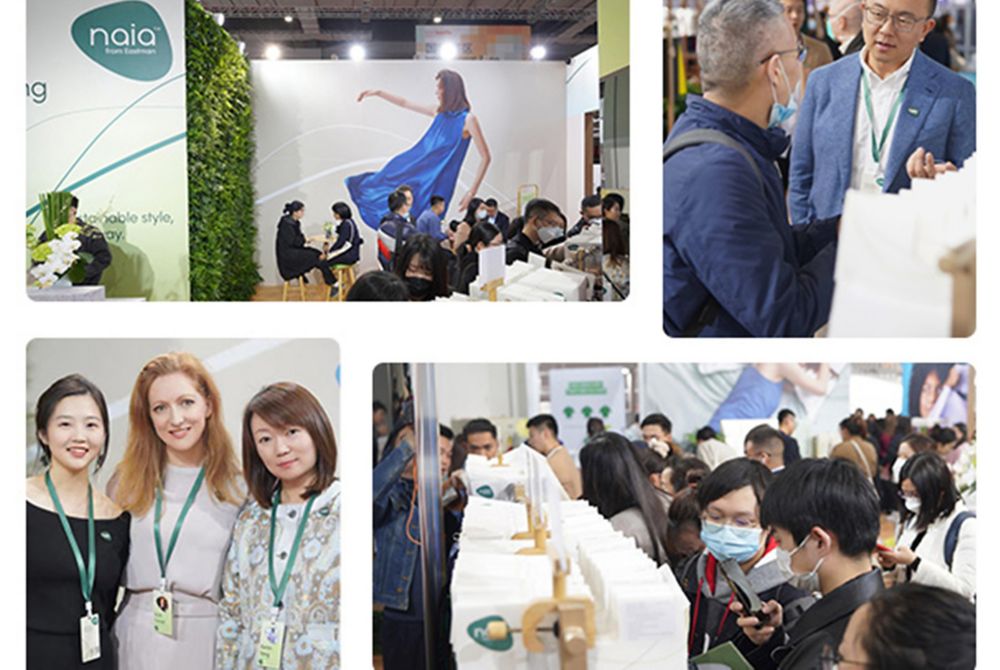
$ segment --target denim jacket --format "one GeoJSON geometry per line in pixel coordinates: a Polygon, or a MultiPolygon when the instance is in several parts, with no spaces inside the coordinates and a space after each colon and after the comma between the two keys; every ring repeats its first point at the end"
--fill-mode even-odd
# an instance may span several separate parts
{"type": "MultiPolygon", "coordinates": [[[[373,519],[375,546],[375,556],[373,570],[373,601],[389,608],[406,611],[409,607],[411,586],[418,566],[419,548],[408,539],[406,529],[411,497],[414,484],[412,480],[400,477],[414,455],[412,447],[405,441],[383,459],[373,471],[373,519]]],[[[408,533],[415,538],[419,538],[420,531],[418,514],[414,513],[408,533]]]]}

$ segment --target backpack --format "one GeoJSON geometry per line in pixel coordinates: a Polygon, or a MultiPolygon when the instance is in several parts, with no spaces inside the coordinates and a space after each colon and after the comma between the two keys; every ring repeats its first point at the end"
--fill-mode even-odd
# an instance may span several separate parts
{"type": "Polygon", "coordinates": [[[976,517],[976,513],[969,511],[962,511],[952,521],[946,534],[944,546],[945,561],[949,571],[951,570],[955,551],[957,547],[961,527],[967,519],[976,517]]]}

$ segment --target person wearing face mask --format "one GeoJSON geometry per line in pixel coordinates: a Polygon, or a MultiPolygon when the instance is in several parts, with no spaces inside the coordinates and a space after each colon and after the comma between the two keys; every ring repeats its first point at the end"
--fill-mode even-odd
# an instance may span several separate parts
{"type": "Polygon", "coordinates": [[[774,477],[762,464],[743,457],[723,463],[702,481],[696,493],[701,513],[701,537],[705,545],[705,551],[688,559],[678,570],[678,582],[690,601],[689,656],[696,656],[727,641],[733,642],[756,669],[775,667],[769,655],[779,643],[775,638],[758,647],[740,633],[737,617],[729,608],[735,597],[719,567],[721,561],[735,559],[756,594],[765,602],[774,600],[782,606],[787,627],[815,602],[810,594],[788,583],[789,577],[776,560],[777,543],[760,524],[761,504],[774,477]]]}
{"type": "Polygon", "coordinates": [[[910,188],[914,178],[930,178],[961,167],[976,150],[976,93],[974,84],[934,62],[917,48],[935,25],[936,0],[865,0],[862,5],[865,48],[856,57],[844,58],[812,76],[800,113],[793,144],[789,198],[793,224],[801,224],[813,219],[840,216],[847,189],[891,193],[910,188]]]}
{"type": "Polygon", "coordinates": [[[485,249],[503,245],[503,235],[497,227],[488,222],[481,222],[474,227],[468,239],[459,252],[458,259],[457,277],[455,289],[459,293],[468,294],[470,284],[477,278],[479,271],[479,253],[485,249]]]}
{"type": "Polygon", "coordinates": [[[580,213],[580,219],[567,232],[567,238],[575,236],[592,226],[602,225],[602,199],[598,194],[586,196],[581,202],[580,213]]]}
{"type": "Polygon", "coordinates": [[[510,265],[516,261],[527,262],[529,254],[547,257],[543,248],[563,237],[565,233],[565,221],[559,208],[553,202],[543,199],[533,199],[525,207],[523,228],[507,242],[506,251],[506,264],[510,265]]]}
{"type": "Polygon", "coordinates": [[[498,201],[494,198],[490,198],[485,201],[488,213],[487,221],[498,228],[506,240],[510,223],[509,217],[506,214],[499,210],[498,201]]]}
{"type": "Polygon", "coordinates": [[[835,55],[838,59],[861,51],[865,47],[864,34],[862,27],[862,2],[858,0],[832,0],[826,21],[826,33],[829,38],[837,43],[839,52],[835,55]]]}
{"type": "Polygon", "coordinates": [[[900,473],[901,481],[899,492],[904,505],[900,533],[894,549],[878,552],[879,563],[885,570],[891,570],[896,583],[911,582],[948,589],[973,600],[976,594],[976,551],[977,521],[974,513],[967,509],[956,487],[952,473],[944,459],[932,452],[923,452],[907,460],[900,473]]]}
{"type": "Polygon", "coordinates": [[[900,481],[900,475],[903,467],[907,460],[917,454],[930,451],[935,451],[935,445],[932,439],[920,433],[911,433],[906,435],[898,445],[898,448],[890,453],[892,459],[891,472],[891,481],[898,484],[900,481]]]}
{"type": "Polygon", "coordinates": [[[739,602],[729,607],[740,616],[736,622],[750,641],[759,646],[778,642],[770,656],[781,670],[813,670],[818,667],[826,645],[838,646],[853,612],[884,590],[881,570],[872,568],[871,559],[881,529],[878,500],[874,490],[855,465],[841,461],[822,459],[803,459],[791,465],[768,489],[761,506],[761,526],[769,528],[777,543],[776,560],[789,577],[796,576],[796,583],[811,591],[818,590],[823,596],[799,617],[794,626],[786,626],[783,606],[773,598],[764,604],[765,621],[745,614],[739,602]]]}
{"type": "Polygon", "coordinates": [[[417,234],[408,239],[400,252],[395,272],[406,284],[409,291],[411,301],[431,301],[438,297],[448,297],[451,293],[448,283],[448,270],[446,254],[429,236],[417,234]]]}
{"type": "Polygon", "coordinates": [[[802,86],[802,50],[778,0],[711,0],[701,13],[698,28],[698,56],[705,96],[688,95],[686,112],[679,118],[664,148],[663,327],[670,336],[731,337],[811,337],[828,319],[832,300],[837,221],[824,221],[800,228],[790,228],[781,179],[773,164],[788,148],[790,138],[780,126],[795,115],[802,86]]]}
{"type": "Polygon", "coordinates": [[[802,32],[807,16],[806,0],[781,0],[782,5],[787,19],[791,24],[796,34],[800,35],[807,52],[803,67],[804,71],[803,79],[804,86],[811,72],[834,61],[833,56],[826,43],[814,37],[802,32]]]}

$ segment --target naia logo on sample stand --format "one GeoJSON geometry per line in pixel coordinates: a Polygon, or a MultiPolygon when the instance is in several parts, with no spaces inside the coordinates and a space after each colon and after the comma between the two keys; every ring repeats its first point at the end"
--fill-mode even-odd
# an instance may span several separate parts
{"type": "Polygon", "coordinates": [[[71,32],[74,41],[84,54],[103,67],[121,76],[140,81],[153,81],[161,78],[170,71],[172,64],[172,51],[169,36],[162,18],[155,8],[146,2],[135,0],[126,0],[94,9],[78,17],[72,25],[71,32]]]}

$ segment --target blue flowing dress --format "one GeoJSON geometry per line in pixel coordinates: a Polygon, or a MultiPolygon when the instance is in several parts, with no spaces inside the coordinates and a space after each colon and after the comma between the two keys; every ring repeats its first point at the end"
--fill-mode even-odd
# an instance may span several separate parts
{"type": "Polygon", "coordinates": [[[746,365],[726,398],[717,409],[707,425],[717,431],[721,431],[721,420],[726,419],[766,419],[773,415],[781,401],[784,381],[775,382],[766,378],[752,365],[746,365]]]}
{"type": "Polygon", "coordinates": [[[392,159],[379,172],[368,172],[346,178],[346,186],[362,220],[373,229],[377,229],[383,216],[388,210],[387,201],[389,194],[401,185],[409,185],[413,190],[414,202],[410,212],[416,217],[429,207],[431,195],[439,195],[445,199],[446,211],[450,203],[471,138],[462,138],[468,110],[438,113],[429,128],[415,145],[392,159]]]}

